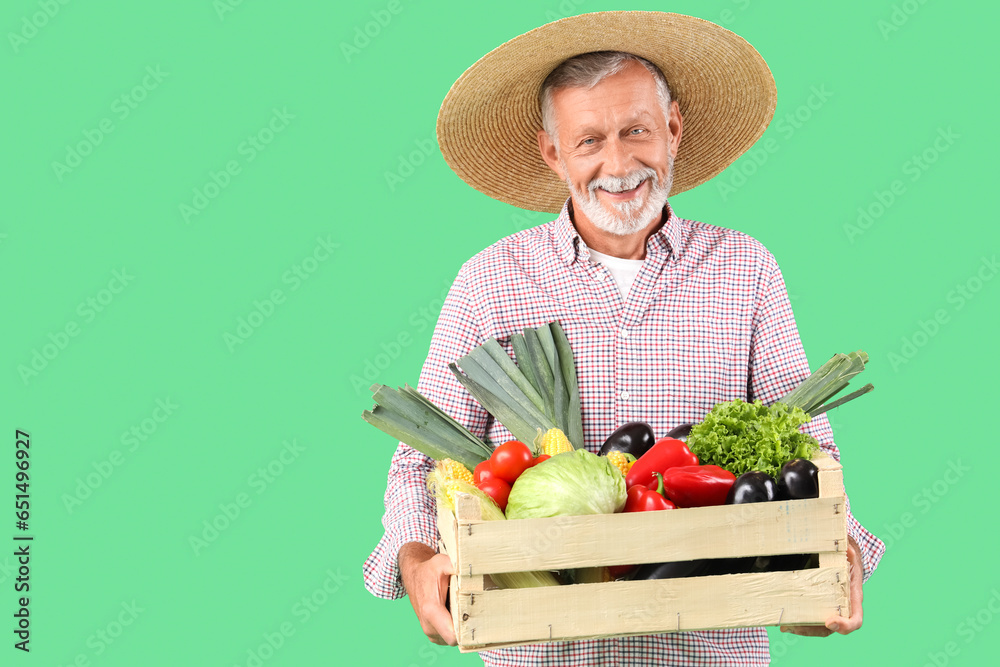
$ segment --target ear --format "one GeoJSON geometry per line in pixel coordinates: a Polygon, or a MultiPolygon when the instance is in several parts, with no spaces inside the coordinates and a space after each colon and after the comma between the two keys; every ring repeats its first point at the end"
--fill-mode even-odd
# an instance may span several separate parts
{"type": "Polygon", "coordinates": [[[669,136],[668,143],[671,156],[676,158],[681,138],[683,121],[679,108],[679,103],[675,100],[671,100],[670,116],[667,123],[669,136]]]}
{"type": "Polygon", "coordinates": [[[537,133],[537,138],[542,158],[561,180],[566,181],[566,176],[562,171],[560,161],[557,155],[556,147],[552,139],[544,129],[540,129],[537,133]]]}

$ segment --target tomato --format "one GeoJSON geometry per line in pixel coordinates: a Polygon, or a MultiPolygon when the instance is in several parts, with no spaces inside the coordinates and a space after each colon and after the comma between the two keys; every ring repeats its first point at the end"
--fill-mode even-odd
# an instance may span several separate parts
{"type": "Polygon", "coordinates": [[[511,488],[508,483],[498,477],[491,477],[477,485],[479,489],[492,498],[503,511],[506,508],[511,488]]]}
{"type": "Polygon", "coordinates": [[[474,481],[477,486],[484,480],[496,477],[491,468],[489,460],[485,460],[476,466],[473,473],[474,481]]]}
{"type": "Polygon", "coordinates": [[[551,458],[551,456],[546,454],[541,454],[533,460],[532,466],[537,465],[542,462],[551,458]]]}
{"type": "Polygon", "coordinates": [[[494,451],[489,460],[493,474],[512,485],[517,478],[523,471],[532,466],[534,460],[530,448],[522,442],[513,440],[498,446],[494,451]]]}

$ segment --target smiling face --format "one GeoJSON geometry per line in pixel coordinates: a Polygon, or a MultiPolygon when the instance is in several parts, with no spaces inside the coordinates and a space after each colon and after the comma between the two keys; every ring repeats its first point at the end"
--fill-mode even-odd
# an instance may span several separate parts
{"type": "Polygon", "coordinates": [[[580,227],[592,226],[609,234],[624,236],[637,233],[658,225],[672,182],[672,169],[681,133],[681,120],[676,101],[672,102],[669,117],[665,117],[653,76],[639,62],[629,62],[619,73],[608,76],[591,89],[575,87],[557,89],[552,96],[558,146],[544,130],[539,131],[538,138],[543,159],[569,186],[574,206],[574,222],[580,227]]]}

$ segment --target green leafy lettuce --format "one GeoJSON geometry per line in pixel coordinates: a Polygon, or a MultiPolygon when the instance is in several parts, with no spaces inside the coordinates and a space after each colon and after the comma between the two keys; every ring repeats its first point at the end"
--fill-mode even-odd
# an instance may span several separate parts
{"type": "Polygon", "coordinates": [[[818,449],[818,442],[812,437],[799,431],[799,427],[810,420],[809,415],[797,407],[790,407],[782,403],[766,406],[759,400],[749,403],[738,400],[716,404],[702,422],[694,426],[686,442],[690,450],[698,456],[701,463],[718,465],[737,475],[754,470],[776,477],[784,463],[795,458],[812,458],[818,449]]]}

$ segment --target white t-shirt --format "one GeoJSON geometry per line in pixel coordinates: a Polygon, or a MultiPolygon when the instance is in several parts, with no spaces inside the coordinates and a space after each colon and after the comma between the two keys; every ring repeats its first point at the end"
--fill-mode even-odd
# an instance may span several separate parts
{"type": "Polygon", "coordinates": [[[623,300],[627,299],[628,294],[642,265],[644,260],[624,259],[607,255],[589,248],[589,253],[592,261],[602,264],[607,268],[616,282],[622,295],[623,300]]]}

